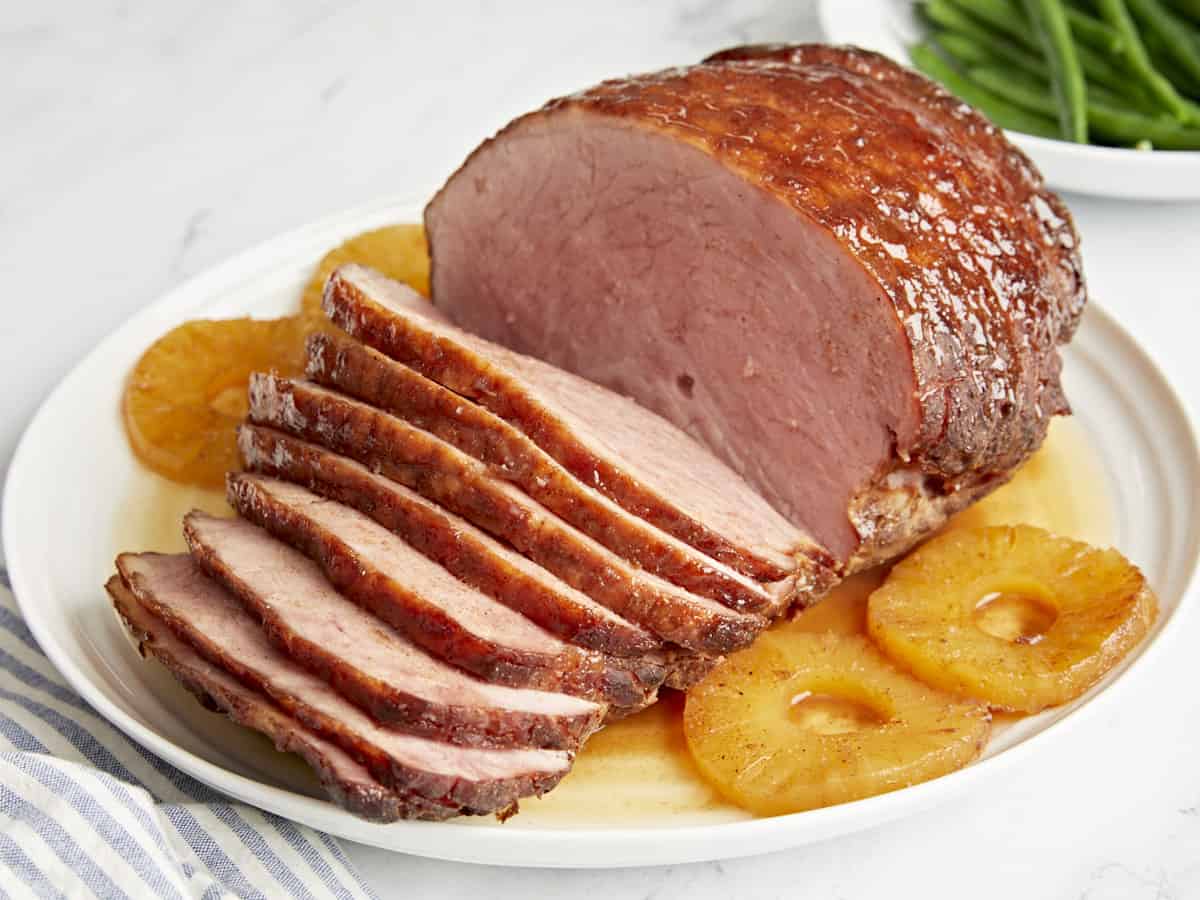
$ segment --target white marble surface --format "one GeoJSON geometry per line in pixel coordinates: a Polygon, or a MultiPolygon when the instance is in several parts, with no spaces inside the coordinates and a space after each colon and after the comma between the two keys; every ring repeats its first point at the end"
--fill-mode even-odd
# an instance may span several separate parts
{"type": "MultiPolygon", "coordinates": [[[[7,3],[0,19],[0,373],[0,465],[6,467],[24,424],[55,383],[98,338],[174,284],[280,231],[383,194],[424,194],[483,137],[510,118],[550,96],[613,74],[690,61],[720,46],[747,40],[815,38],[817,29],[811,2],[679,0],[654,4],[614,0],[591,4],[319,2],[145,2],[7,3]]],[[[383,897],[629,896],[699,900],[728,896],[865,898],[894,893],[903,896],[1168,898],[1200,896],[1200,706],[1197,656],[1183,639],[1130,686],[1122,703],[1043,748],[1008,777],[934,811],[860,835],[772,856],[703,865],[597,872],[481,869],[352,847],[352,853],[383,897]]],[[[1195,347],[1200,317],[1200,206],[1137,205],[1070,197],[1084,237],[1093,296],[1109,307],[1153,354],[1195,408],[1200,371],[1195,347]]]]}

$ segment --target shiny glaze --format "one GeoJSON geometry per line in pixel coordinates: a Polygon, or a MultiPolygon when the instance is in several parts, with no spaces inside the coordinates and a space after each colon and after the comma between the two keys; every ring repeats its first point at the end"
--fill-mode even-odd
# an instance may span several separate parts
{"type": "Polygon", "coordinates": [[[849,253],[879,284],[909,339],[916,385],[914,408],[897,429],[894,465],[915,464],[945,491],[990,482],[1015,467],[1042,442],[1050,417],[1069,410],[1059,380],[1058,345],[1069,339],[1083,310],[1086,294],[1076,232],[1063,203],[1046,189],[1030,161],[984,118],[929,81],[879,55],[852,48],[802,45],[735,48],[694,66],[609,81],[575,95],[552,101],[543,111],[600,115],[666,133],[698,147],[834,234],[849,253]]]}

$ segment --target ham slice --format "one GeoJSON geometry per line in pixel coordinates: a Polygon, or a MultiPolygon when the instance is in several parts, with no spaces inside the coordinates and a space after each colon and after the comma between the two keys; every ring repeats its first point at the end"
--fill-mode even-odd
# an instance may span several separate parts
{"type": "Polygon", "coordinates": [[[264,694],[309,729],[342,748],[384,786],[415,799],[424,814],[444,818],[455,814],[492,812],[507,808],[520,797],[543,793],[559,781],[568,769],[572,758],[567,751],[539,749],[501,749],[465,747],[408,734],[382,726],[320,679],[276,649],[234,597],[205,576],[188,555],[124,554],[117,559],[122,582],[147,609],[209,661],[264,694]]]}
{"type": "Polygon", "coordinates": [[[269,638],[284,652],[320,676],[380,722],[453,743],[556,747],[573,747],[598,726],[604,710],[595,703],[567,695],[491,685],[426,654],[389,626],[337,593],[312,561],[248,522],[194,512],[185,517],[184,530],[194,561],[212,578],[234,594],[262,624],[269,638]]]}
{"type": "Polygon", "coordinates": [[[613,655],[638,658],[660,647],[662,643],[644,629],[625,620],[465,520],[401,484],[377,474],[353,460],[271,428],[246,423],[239,431],[239,446],[244,462],[250,469],[297,483],[321,495],[361,510],[459,578],[488,594],[566,641],[613,655]]]}
{"type": "Polygon", "coordinates": [[[352,508],[321,497],[300,486],[254,474],[232,474],[227,481],[227,498],[238,513],[298,549],[319,565],[325,575],[340,592],[443,660],[500,684],[557,691],[598,699],[621,707],[641,704],[644,693],[628,671],[611,658],[567,644],[457,578],[370,518],[352,508]]]}
{"type": "MultiPolygon", "coordinates": [[[[770,601],[754,592],[756,579],[769,582],[802,576],[800,586],[788,584],[782,590],[806,595],[830,559],[808,536],[785,520],[731,470],[687,434],[632,401],[562,370],[489,342],[429,315],[430,304],[409,288],[362,266],[346,265],[334,272],[326,286],[325,310],[334,323],[372,347],[460,395],[473,400],[526,435],[527,441],[507,440],[507,456],[495,458],[506,474],[554,511],[615,549],[572,514],[576,508],[596,518],[595,505],[581,489],[582,484],[708,557],[688,560],[656,554],[636,561],[692,591],[722,599],[738,608],[763,609],[770,601]]],[[[455,425],[464,432],[490,428],[477,413],[463,412],[455,425]]],[[[463,436],[469,447],[479,446],[478,436],[463,436]]]]}
{"type": "Polygon", "coordinates": [[[275,705],[266,695],[242,684],[222,669],[205,660],[140,603],[118,576],[113,575],[105,585],[115,609],[138,644],[139,652],[157,659],[207,708],[226,714],[232,721],[266,735],[280,752],[292,752],[302,757],[316,773],[323,787],[332,800],[357,815],[374,821],[387,822],[402,818],[445,818],[445,807],[406,797],[379,783],[368,770],[337,745],[329,742],[275,705]]]}
{"type": "Polygon", "coordinates": [[[250,420],[290,433],[352,458],[392,480],[400,482],[500,538],[583,593],[664,640],[707,655],[721,655],[748,643],[766,624],[762,617],[739,613],[715,601],[688,592],[633,565],[554,516],[510,483],[492,476],[485,465],[448,444],[398,418],[318,386],[258,374],[251,379],[250,420]]]}

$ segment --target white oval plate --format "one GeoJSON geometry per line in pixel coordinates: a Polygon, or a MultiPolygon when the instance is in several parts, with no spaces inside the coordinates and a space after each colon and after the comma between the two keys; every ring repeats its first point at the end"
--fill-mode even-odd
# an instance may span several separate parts
{"type": "Polygon", "coordinates": [[[763,853],[867,828],[921,810],[1001,770],[1119,693],[1118,689],[1179,629],[1180,608],[1200,552],[1200,461],[1186,414],[1151,362],[1109,318],[1093,307],[1067,353],[1066,380],[1069,394],[1110,478],[1119,546],[1143,567],[1162,598],[1161,618],[1133,659],[1076,703],[1018,723],[991,741],[982,760],[958,773],[902,791],[832,808],[776,818],[718,823],[662,819],[632,827],[586,826],[555,829],[522,825],[520,816],[499,828],[476,822],[369,824],[313,794],[313,779],[287,765],[258,738],[200,709],[164,672],[141,661],[113,615],[101,586],[112,571],[116,523],[139,512],[125,507],[131,483],[141,475],[127,445],[117,409],[125,375],[144,349],[167,329],[193,316],[278,315],[294,309],[303,284],[321,253],[348,235],[387,222],[417,220],[421,205],[391,203],[351,212],[266,243],[183,285],[127,322],[92,351],[48,398],[23,436],[7,480],[2,532],[13,589],[34,635],[73,687],[105,717],[149,749],[198,779],[241,800],[346,838],[405,852],[449,859],[507,865],[598,867],[680,863],[763,853]]]}
{"type": "MultiPolygon", "coordinates": [[[[1200,151],[1146,151],[1075,144],[1008,131],[1007,136],[1033,159],[1050,185],[1060,189],[1094,195],[1141,199],[1182,201],[1200,199],[1200,151]]],[[[906,47],[918,40],[924,28],[916,19],[912,0],[820,0],[819,15],[823,32],[830,42],[855,45],[884,54],[909,67],[906,47]]]]}

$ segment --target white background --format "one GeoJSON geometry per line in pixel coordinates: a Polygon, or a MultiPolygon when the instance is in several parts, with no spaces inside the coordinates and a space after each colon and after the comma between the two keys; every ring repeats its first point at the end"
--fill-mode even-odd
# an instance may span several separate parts
{"type": "MultiPolygon", "coordinates": [[[[549,3],[371,2],[239,3],[211,0],[18,4],[9,0],[0,14],[0,382],[0,464],[5,470],[23,427],[54,384],[99,338],[170,287],[265,238],[330,213],[387,195],[423,197],[482,139],[512,117],[549,98],[611,75],[690,62],[719,47],[752,40],[802,40],[820,37],[811,3],[800,0],[549,3]]],[[[771,856],[704,865],[592,872],[487,869],[417,859],[354,846],[351,853],[382,897],[472,898],[550,896],[677,898],[908,896],[1154,898],[1200,897],[1200,651],[1200,617],[1191,615],[1183,639],[1149,667],[1105,716],[1089,719],[999,780],[936,810],[861,835],[771,856]]],[[[1068,196],[1083,236],[1092,297],[1112,311],[1153,355],[1195,413],[1200,377],[1200,205],[1151,205],[1068,196]]]]}

